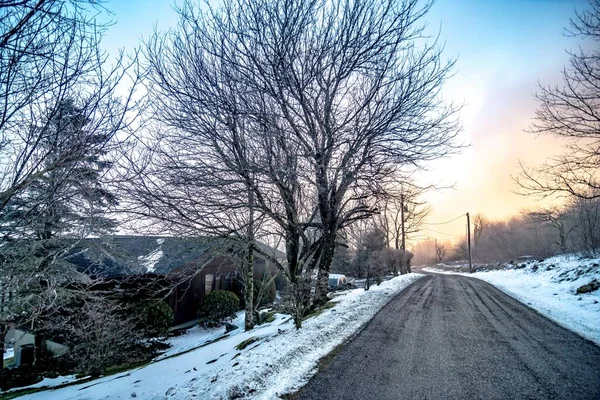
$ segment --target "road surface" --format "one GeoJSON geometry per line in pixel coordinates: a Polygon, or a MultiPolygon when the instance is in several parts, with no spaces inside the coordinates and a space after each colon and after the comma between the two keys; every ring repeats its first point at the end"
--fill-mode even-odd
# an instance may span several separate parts
{"type": "Polygon", "coordinates": [[[476,279],[453,275],[431,274],[419,280],[402,292],[382,309],[356,338],[344,346],[335,356],[300,392],[298,398],[303,400],[346,399],[565,399],[600,399],[600,347],[563,328],[503,293],[489,284],[476,279]]]}

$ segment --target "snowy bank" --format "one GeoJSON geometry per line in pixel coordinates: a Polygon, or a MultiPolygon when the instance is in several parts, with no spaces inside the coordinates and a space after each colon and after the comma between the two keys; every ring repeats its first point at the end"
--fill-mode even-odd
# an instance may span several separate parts
{"type": "MultiPolygon", "coordinates": [[[[505,269],[471,273],[461,273],[461,275],[478,278],[493,285],[557,323],[600,345],[600,290],[582,294],[577,294],[577,288],[590,283],[595,279],[600,281],[600,259],[583,258],[575,255],[562,255],[541,261],[533,260],[521,263],[506,265],[505,269]]],[[[451,272],[425,268],[424,271],[453,274],[451,272]]]]}
{"type": "MultiPolygon", "coordinates": [[[[48,390],[30,395],[25,398],[46,400],[139,398],[146,399],[218,399],[241,398],[272,399],[302,387],[317,370],[318,361],[340,344],[355,334],[391,299],[403,289],[423,276],[419,274],[408,274],[387,281],[366,291],[359,289],[346,292],[333,300],[334,306],[313,317],[306,319],[301,330],[295,330],[289,317],[278,314],[273,322],[258,327],[249,332],[235,331],[228,336],[219,336],[215,341],[179,355],[169,357],[128,372],[98,379],[94,381],[53,390],[48,390]],[[244,349],[240,349],[242,342],[249,343],[244,349]]],[[[196,346],[210,337],[214,338],[219,332],[204,333],[192,329],[191,334],[177,338],[172,342],[177,352],[196,346]]]]}

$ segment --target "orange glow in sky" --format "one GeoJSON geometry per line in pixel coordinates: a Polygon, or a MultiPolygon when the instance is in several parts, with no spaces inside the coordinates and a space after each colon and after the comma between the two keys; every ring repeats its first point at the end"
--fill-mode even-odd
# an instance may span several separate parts
{"type": "MultiPolygon", "coordinates": [[[[560,72],[569,60],[566,50],[575,48],[580,44],[576,39],[563,35],[575,8],[586,7],[586,2],[572,1],[538,2],[530,1],[512,2],[439,1],[432,10],[430,28],[441,29],[440,41],[445,44],[447,57],[458,55],[457,70],[444,89],[444,97],[464,105],[460,115],[463,126],[460,139],[469,145],[460,154],[436,163],[421,178],[424,183],[440,183],[444,185],[453,185],[453,189],[430,192],[424,197],[434,209],[427,222],[434,223],[447,221],[467,212],[474,214],[481,213],[491,219],[503,219],[516,214],[522,209],[539,207],[550,202],[522,196],[513,192],[519,190],[512,177],[519,174],[519,160],[530,166],[540,165],[548,157],[560,154],[563,142],[555,137],[536,136],[525,131],[532,121],[536,107],[534,96],[538,83],[561,84],[560,72]]],[[[466,229],[466,217],[451,224],[425,227],[412,242],[429,238],[444,240],[464,237],[466,229]]]]}

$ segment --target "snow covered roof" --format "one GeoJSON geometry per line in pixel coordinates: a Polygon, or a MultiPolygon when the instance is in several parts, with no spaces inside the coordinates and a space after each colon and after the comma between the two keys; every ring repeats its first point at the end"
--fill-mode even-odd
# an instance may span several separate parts
{"type": "MultiPolygon", "coordinates": [[[[188,263],[206,256],[212,256],[216,253],[226,254],[233,245],[222,239],[204,237],[194,238],[183,238],[152,236],[114,236],[106,238],[83,239],[70,253],[66,258],[70,262],[78,266],[80,270],[90,274],[109,276],[120,276],[150,273],[161,274],[166,274],[188,263]]],[[[271,248],[274,257],[280,257],[283,253],[271,248]]],[[[259,243],[263,251],[270,249],[266,244],[259,243]]]]}

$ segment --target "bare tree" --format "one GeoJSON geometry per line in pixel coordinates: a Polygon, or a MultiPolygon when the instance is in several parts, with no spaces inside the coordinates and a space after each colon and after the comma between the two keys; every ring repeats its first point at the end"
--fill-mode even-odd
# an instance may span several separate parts
{"type": "Polygon", "coordinates": [[[565,154],[557,158],[551,159],[538,168],[528,168],[522,164],[522,173],[516,180],[525,194],[533,194],[543,196],[556,195],[574,195],[580,197],[598,196],[600,185],[598,174],[600,155],[599,151],[600,125],[600,1],[592,0],[589,8],[577,13],[566,33],[571,36],[581,38],[589,43],[589,51],[582,46],[575,51],[570,52],[570,64],[562,71],[564,86],[541,86],[536,96],[539,103],[535,121],[530,128],[531,132],[537,134],[549,134],[570,139],[570,143],[565,154]]]}
{"type": "Polygon", "coordinates": [[[574,197],[569,203],[572,217],[576,225],[575,232],[579,239],[578,248],[590,255],[595,255],[600,245],[600,201],[592,196],[588,196],[589,198],[584,198],[574,197]]]}
{"type": "Polygon", "coordinates": [[[474,245],[476,246],[479,242],[484,231],[490,225],[490,221],[482,214],[476,214],[473,219],[473,233],[474,245]]]}
{"type": "Polygon", "coordinates": [[[384,199],[380,201],[381,205],[377,206],[380,211],[377,217],[378,222],[386,234],[388,245],[393,245],[395,249],[399,249],[406,250],[406,242],[413,234],[418,233],[425,219],[431,213],[431,207],[419,199],[428,188],[422,188],[408,182],[398,190],[389,190],[384,199]]]}
{"type": "Polygon", "coordinates": [[[63,338],[64,344],[70,347],[69,352],[64,357],[69,359],[78,371],[87,375],[98,376],[108,367],[137,361],[140,356],[140,347],[146,345],[142,332],[136,328],[137,317],[126,312],[125,307],[116,300],[112,299],[102,292],[92,292],[78,299],[69,298],[70,304],[63,304],[61,311],[47,320],[46,325],[39,328],[38,336],[44,336],[45,331],[53,332],[59,332],[63,338]]]}
{"type": "Polygon", "coordinates": [[[49,117],[57,114],[65,100],[74,99],[88,117],[90,130],[102,131],[112,136],[124,128],[129,120],[123,117],[131,110],[131,91],[124,89],[125,99],[116,94],[116,89],[127,74],[127,80],[135,86],[136,78],[130,74],[133,62],[124,66],[124,56],[118,57],[113,69],[106,69],[107,55],[100,50],[99,43],[104,26],[98,24],[82,6],[86,4],[97,5],[97,1],[73,1],[47,0],[3,3],[0,7],[3,16],[0,21],[0,111],[0,211],[6,206],[11,198],[52,171],[80,155],[86,144],[73,140],[59,157],[55,157],[51,163],[46,162],[49,153],[40,148],[45,124],[51,121],[49,117]]]}
{"type": "Polygon", "coordinates": [[[576,228],[576,224],[574,224],[570,214],[571,210],[567,207],[550,207],[550,208],[528,212],[527,215],[532,221],[540,223],[548,223],[555,229],[558,236],[558,239],[556,243],[563,254],[567,252],[567,247],[570,235],[576,228]]]}
{"type": "MultiPolygon", "coordinates": [[[[346,226],[377,213],[369,200],[386,189],[401,170],[418,168],[423,163],[455,151],[454,139],[458,129],[455,107],[440,102],[439,91],[454,63],[441,62],[441,48],[423,40],[420,22],[432,3],[413,1],[391,1],[385,4],[372,0],[328,3],[274,0],[227,0],[221,9],[204,12],[188,1],[180,10],[180,26],[168,35],[156,35],[147,46],[158,118],[172,128],[173,137],[186,148],[182,155],[170,155],[174,166],[183,161],[194,171],[193,186],[213,190],[211,202],[202,202],[213,222],[219,220],[213,204],[219,204],[220,213],[248,210],[246,191],[253,191],[257,214],[269,220],[284,237],[288,259],[284,269],[292,282],[299,279],[305,269],[318,271],[320,288],[325,287],[338,232],[346,226]]],[[[169,207],[175,202],[169,199],[163,203],[169,207]]],[[[171,140],[164,148],[174,146],[171,140]]]]}
{"type": "MultiPolygon", "coordinates": [[[[456,243],[453,250],[453,257],[457,259],[464,260],[468,257],[468,247],[466,238],[463,238],[456,243]]],[[[437,255],[437,250],[436,252],[436,257],[437,255]]]]}
{"type": "Polygon", "coordinates": [[[439,262],[440,264],[446,255],[446,248],[444,244],[442,243],[438,243],[436,240],[436,246],[435,251],[438,264],[439,262]]]}

